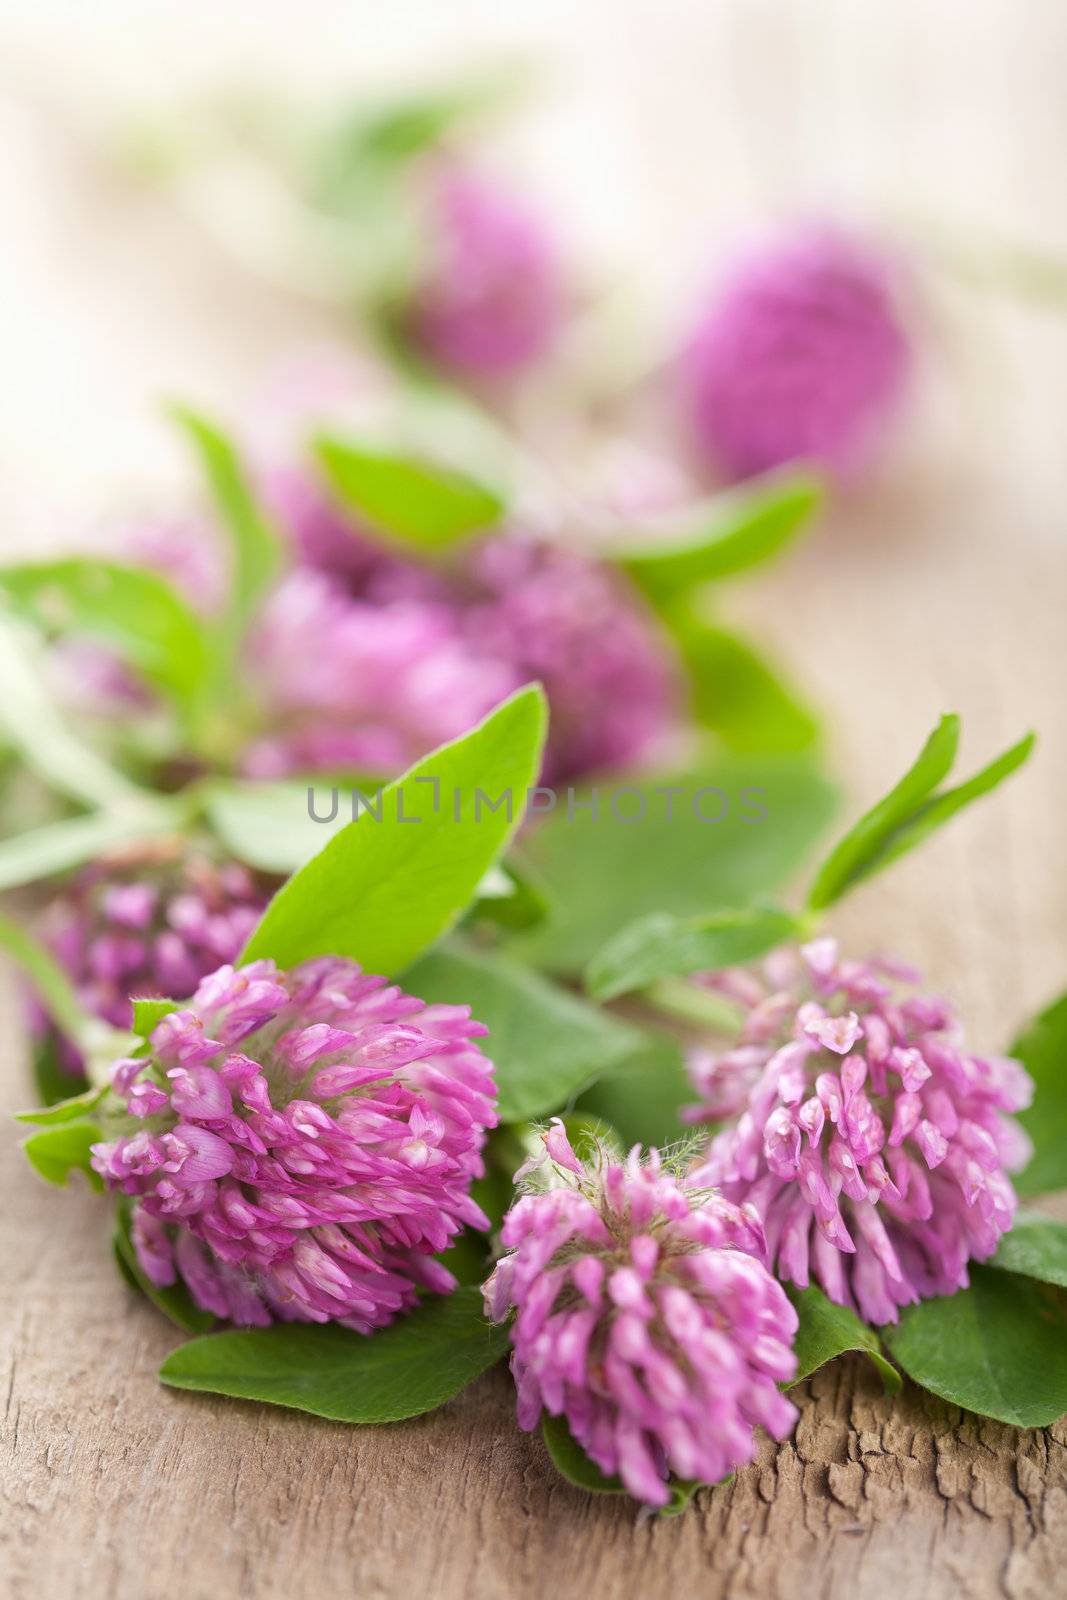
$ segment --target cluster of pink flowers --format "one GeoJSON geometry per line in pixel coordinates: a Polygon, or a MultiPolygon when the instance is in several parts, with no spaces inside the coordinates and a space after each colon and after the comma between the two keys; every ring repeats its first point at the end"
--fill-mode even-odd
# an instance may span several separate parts
{"type": "Polygon", "coordinates": [[[580,1162],[558,1121],[546,1137],[548,1161],[538,1171],[542,1186],[521,1196],[503,1224],[504,1253],[485,1288],[487,1315],[498,1322],[516,1308],[511,1334],[520,1426],[531,1430],[543,1411],[565,1418],[572,1434],[605,1475],[619,1475],[629,1492],[652,1506],[667,1504],[667,1474],[713,1483],[753,1456],[755,1424],[783,1438],[797,1415],[777,1386],[795,1373],[796,1312],[760,1261],[764,1239],[755,1213],[668,1171],[654,1150],[644,1162],[636,1149],[621,1163],[599,1152],[593,1165],[580,1162]]]}
{"type": "MultiPolygon", "coordinates": [[[[464,731],[521,683],[537,677],[546,685],[552,713],[545,779],[564,782],[645,762],[667,752],[682,722],[682,675],[674,646],[624,576],[596,558],[512,531],[471,542],[444,570],[413,560],[353,522],[298,466],[273,464],[256,474],[265,501],[286,533],[297,564],[268,600],[249,641],[244,667],[260,724],[237,764],[257,778],[349,768],[390,776],[438,744],[464,731]]],[[[706,452],[739,476],[801,455],[844,469],[854,461],[902,388],[908,349],[882,264],[838,236],[819,233],[755,264],[710,312],[690,342],[683,365],[693,431],[706,452]]],[[[439,261],[422,289],[414,325],[443,361],[466,371],[503,372],[540,353],[558,319],[561,296],[552,254],[536,224],[490,187],[468,175],[451,172],[440,182],[439,261]]],[[[201,611],[217,606],[222,577],[219,562],[195,527],[154,522],[129,547],[134,557],[170,575],[201,611]]],[[[99,651],[88,662],[96,688],[121,715],[144,708],[136,680],[99,651]]]]}
{"type": "Polygon", "coordinates": [[[254,677],[269,706],[302,719],[301,743],[294,746],[284,733],[250,751],[245,768],[256,775],[337,766],[336,752],[380,751],[390,761],[374,770],[390,772],[472,724],[516,686],[535,679],[544,683],[551,711],[545,780],[564,781],[647,761],[665,750],[681,721],[681,670],[672,645],[650,611],[620,573],[591,557],[513,532],[480,539],[459,551],[449,569],[432,569],[388,550],[350,522],[305,479],[291,475],[274,483],[274,502],[294,547],[309,565],[285,582],[268,608],[253,644],[254,677]],[[332,582],[314,579],[315,568],[332,582]]]}
{"type": "Polygon", "coordinates": [[[966,1286],[968,1260],[987,1260],[1012,1222],[1017,1200],[1008,1173],[1025,1162],[1029,1141],[1009,1113],[1027,1106],[1033,1085],[1019,1062],[970,1054],[951,1008],[942,999],[899,991],[920,978],[900,962],[843,960],[833,939],[821,938],[795,952],[777,952],[759,973],[734,969],[703,980],[748,1012],[739,1042],[722,1056],[698,1052],[690,1065],[700,1100],[691,1120],[735,1118],[712,1139],[696,1180],[719,1186],[728,1199],[753,1206],[763,1221],[771,1259],[780,1276],[804,1287],[812,1270],[831,1300],[855,1307],[869,1323],[895,1322],[901,1306],[966,1286]]]}
{"type": "Polygon", "coordinates": [[[456,1280],[434,1257],[463,1226],[489,1227],[470,1194],[471,1181],[482,1174],[481,1148],[496,1119],[493,1066],[472,1041],[486,1032],[465,1006],[427,1005],[347,960],[323,956],[283,973],[270,961],[223,967],[200,983],[188,1007],[165,1016],[152,1033],[150,1056],[118,1061],[111,1073],[117,1136],[93,1150],[93,1164],[108,1186],[133,1198],[132,1236],[139,1262],[152,1283],[164,1287],[182,1279],[198,1307],[241,1325],[266,1325],[273,1320],[332,1321],[366,1334],[413,1307],[420,1287],[448,1293],[456,1280]]]}
{"type": "Polygon", "coordinates": [[[516,537],[485,541],[469,553],[460,579],[471,595],[462,613],[466,636],[511,665],[519,681],[540,680],[548,696],[551,714],[545,776],[551,782],[619,769],[662,755],[680,721],[681,669],[665,634],[620,573],[587,557],[542,542],[516,537]]]}
{"type": "Polygon", "coordinates": [[[436,746],[467,731],[520,684],[510,666],[464,637],[448,607],[430,600],[402,599],[376,604],[350,596],[333,579],[308,567],[291,573],[268,599],[248,644],[248,665],[266,728],[244,751],[242,766],[251,777],[274,778],[288,773],[347,769],[392,777],[436,746]]]}
{"type": "Polygon", "coordinates": [[[683,355],[681,378],[693,444],[712,465],[739,479],[795,459],[809,460],[846,477],[863,463],[902,395],[910,364],[910,349],[886,263],[863,246],[837,233],[824,231],[798,235],[748,261],[709,306],[683,355]]]}
{"type": "MultiPolygon", "coordinates": [[[[264,499],[285,532],[297,561],[267,597],[246,642],[242,667],[259,724],[237,761],[245,775],[260,778],[349,769],[390,778],[435,747],[465,732],[524,682],[544,683],[552,712],[545,780],[565,781],[648,761],[668,748],[680,725],[683,696],[677,654],[659,623],[623,575],[597,559],[510,531],[470,543],[447,569],[431,567],[392,549],[356,524],[302,470],[286,468],[263,475],[264,499]]],[[[66,705],[123,720],[151,709],[153,696],[125,663],[94,642],[72,638],[56,649],[53,674],[66,705]]],[[[127,550],[134,559],[171,577],[199,610],[211,610],[214,582],[202,535],[158,522],[127,550]]]]}
{"type": "MultiPolygon", "coordinates": [[[[219,965],[235,960],[261,914],[268,895],[247,868],[235,862],[218,863],[210,855],[169,840],[144,845],[99,860],[81,870],[48,907],[41,926],[42,937],[71,980],[80,1003],[88,1013],[118,1028],[129,1028],[133,1019],[130,996],[186,998],[219,965]]],[[[60,1059],[70,1072],[82,1072],[82,1060],[72,1041],[57,1035],[60,1059]]],[[[33,1001],[32,1025],[39,1034],[53,1027],[39,1001],[33,1001]]]]}

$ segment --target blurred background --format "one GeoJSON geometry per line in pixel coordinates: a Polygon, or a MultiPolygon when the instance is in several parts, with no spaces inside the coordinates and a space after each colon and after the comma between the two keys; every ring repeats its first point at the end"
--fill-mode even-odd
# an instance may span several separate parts
{"type": "MultiPolygon", "coordinates": [[[[828,717],[834,762],[854,806],[901,769],[942,707],[963,711],[972,764],[1034,723],[1042,730],[1041,763],[994,806],[969,816],[937,846],[940,894],[932,892],[925,860],[900,867],[879,912],[879,939],[909,946],[997,1038],[1062,982],[1067,950],[1059,874],[1067,743],[1062,704],[1067,382],[1066,10],[1058,0],[902,0],[891,7],[857,0],[625,0],[504,7],[486,0],[369,5],[316,0],[199,7],[97,0],[90,13],[72,0],[7,1],[0,13],[0,130],[6,247],[0,260],[0,339],[8,398],[0,443],[0,540],[5,554],[67,545],[86,521],[128,493],[188,485],[186,456],[157,418],[160,398],[177,393],[232,417],[290,350],[344,334],[335,309],[258,273],[177,186],[143,181],[128,161],[131,129],[234,87],[325,105],[384,91],[412,91],[449,72],[518,61],[529,66],[530,92],[490,133],[487,155],[542,207],[589,281],[612,289],[664,354],[676,346],[706,285],[746,239],[791,218],[832,218],[875,233],[911,267],[921,375],[905,419],[863,486],[843,493],[823,529],[739,598],[739,612],[796,670],[828,717]]],[[[869,901],[844,914],[869,928],[869,901]]]]}
{"type": "Polygon", "coordinates": [[[309,0],[296,9],[273,0],[213,7],[99,0],[89,12],[74,0],[7,1],[0,10],[0,101],[6,246],[0,264],[0,337],[8,389],[0,470],[4,541],[38,539],[127,481],[177,471],[178,455],[151,411],[160,393],[190,393],[225,410],[245,397],[280,351],[335,330],[331,316],[250,276],[168,193],[134,182],[110,160],[131,122],[236,86],[310,101],[420,85],[477,63],[529,62],[533,92],[492,134],[493,153],[554,215],[570,252],[638,298],[653,325],[676,333],[719,259],[772,219],[825,214],[869,225],[942,263],[924,282],[924,310],[939,378],[918,417],[925,471],[959,457],[994,490],[1009,477],[1013,521],[1054,539],[1049,511],[1066,489],[1059,379],[1067,349],[1067,291],[1027,297],[973,281],[1007,254],[1037,252],[1060,260],[1060,285],[1067,285],[1067,199],[1061,177],[1067,115],[1063,92],[1067,13],[1057,0],[905,0],[891,7],[862,0],[618,0],[503,7],[488,0],[378,4],[309,0]]]}

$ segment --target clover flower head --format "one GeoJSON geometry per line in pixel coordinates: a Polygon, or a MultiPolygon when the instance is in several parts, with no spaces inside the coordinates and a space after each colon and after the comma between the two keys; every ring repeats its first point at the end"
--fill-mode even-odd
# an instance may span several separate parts
{"type": "Polygon", "coordinates": [[[511,376],[540,358],[552,342],[562,321],[565,299],[557,251],[541,219],[504,189],[470,170],[452,166],[437,170],[430,184],[428,214],[431,260],[412,309],[412,323],[419,342],[438,362],[471,378],[511,376]]]}
{"type": "Polygon", "coordinates": [[[249,675],[262,708],[263,729],[244,753],[243,768],[252,777],[273,778],[296,772],[353,770],[392,777],[433,748],[467,731],[520,684],[511,668],[463,637],[448,606],[406,598],[379,604],[354,598],[324,573],[301,567],[292,572],[270,596],[256,625],[248,653],[249,675]]]}
{"type": "MultiPolygon", "coordinates": [[[[131,997],[188,997],[207,974],[238,955],[266,905],[267,893],[251,872],[239,862],[216,860],[210,852],[190,849],[175,840],[154,841],[103,857],[80,871],[65,890],[51,902],[41,922],[42,937],[70,979],[84,1010],[117,1028],[129,1028],[133,1019],[131,997]]],[[[60,1061],[70,1072],[84,1072],[84,1064],[72,1041],[56,1034],[60,1061]]],[[[40,1001],[32,1000],[32,1030],[40,1036],[55,1031],[40,1001]]]]}
{"type": "Polygon", "coordinates": [[[544,776],[549,783],[625,768],[664,753],[680,726],[680,670],[669,642],[627,580],[604,563],[544,541],[517,535],[484,541],[468,553],[463,575],[471,595],[465,618],[466,633],[490,653],[510,662],[518,680],[543,682],[552,712],[544,776]]]}
{"type": "Polygon", "coordinates": [[[381,556],[381,549],[330,496],[313,475],[302,466],[272,465],[261,473],[260,489],[264,502],[289,540],[297,563],[325,571],[357,593],[373,572],[381,556]]]}
{"type": "Polygon", "coordinates": [[[682,355],[681,380],[690,431],[699,453],[732,477],[742,478],[793,460],[809,460],[846,477],[864,462],[902,394],[911,361],[909,340],[899,314],[889,266],[868,248],[836,232],[824,230],[802,234],[749,260],[706,309],[682,355]]]}
{"type": "Polygon", "coordinates": [[[668,1501],[667,1473],[712,1483],[753,1456],[756,1424],[783,1438],[797,1415],[777,1386],[796,1372],[792,1344],[798,1319],[784,1292],[761,1263],[763,1236],[754,1212],[674,1174],[654,1150],[643,1161],[636,1147],[624,1161],[598,1149],[592,1162],[579,1161],[558,1119],[545,1137],[547,1160],[503,1221],[504,1253],[485,1287],[487,1315],[499,1322],[516,1309],[511,1334],[520,1426],[532,1430],[542,1411],[565,1418],[573,1436],[606,1475],[618,1474],[632,1495],[656,1507],[668,1501]]]}
{"type": "Polygon", "coordinates": [[[110,1073],[115,1137],[94,1147],[92,1162],[109,1187],[132,1198],[132,1239],[143,1271],[157,1287],[183,1280],[198,1307],[241,1325],[268,1325],[272,1320],[333,1321],[366,1334],[414,1307],[420,1288],[448,1292],[456,1283],[435,1257],[463,1226],[489,1227],[470,1194],[471,1181],[482,1174],[481,1145],[496,1120],[493,1067],[473,1041],[486,1032],[464,1006],[428,1005],[346,959],[321,956],[284,973],[268,960],[220,968],[201,981],[188,1007],[164,1016],[151,1035],[149,1055],[118,1061],[110,1073]]]}
{"type": "Polygon", "coordinates": [[[118,543],[126,560],[149,569],[165,578],[196,611],[211,616],[221,608],[226,594],[227,576],[223,550],[216,532],[207,520],[188,515],[158,514],[132,524],[120,533],[118,543]]]}
{"type": "Polygon", "coordinates": [[[822,937],[796,951],[776,951],[759,974],[744,970],[708,975],[703,981],[740,1004],[747,1017],[736,1045],[722,1055],[696,1052],[689,1066],[702,1103],[689,1111],[689,1120],[735,1118],[713,1138],[695,1176],[756,1210],[763,1222],[771,1261],[782,1278],[806,1287],[813,1272],[832,1301],[856,1308],[869,1323],[896,1322],[900,1306],[967,1286],[967,1261],[986,1260],[1011,1225],[1017,1201],[1008,1173],[1025,1162],[1029,1141],[1009,1114],[1027,1105],[1033,1086],[1021,1065],[1012,1059],[972,1055],[948,1002],[908,990],[920,981],[916,972],[894,959],[855,961],[840,957],[835,940],[822,937]]]}

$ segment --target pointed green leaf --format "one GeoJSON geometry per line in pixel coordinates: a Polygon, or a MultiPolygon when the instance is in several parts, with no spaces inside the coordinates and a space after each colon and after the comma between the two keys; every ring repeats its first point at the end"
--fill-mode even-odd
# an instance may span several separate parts
{"type": "Polygon", "coordinates": [[[586,970],[586,988],[594,998],[603,1002],[646,987],[662,977],[681,976],[749,961],[802,932],[803,924],[790,914],[773,906],[717,910],[701,916],[684,918],[658,912],[624,927],[594,958],[586,970]]]}
{"type": "Polygon", "coordinates": [[[409,1315],[368,1337],[334,1325],[276,1324],[268,1329],[223,1332],[191,1341],[171,1354],[160,1369],[160,1379],[172,1387],[209,1392],[285,1406],[341,1422],[371,1424],[390,1422],[424,1414],[443,1405],[504,1355],[508,1344],[507,1328],[490,1326],[483,1318],[480,1289],[462,1286],[448,1296],[426,1301],[409,1315]]]}
{"type": "Polygon", "coordinates": [[[317,440],[314,448],[330,484],[342,503],[384,535],[430,554],[443,551],[474,533],[488,530],[500,521],[505,507],[497,493],[457,470],[404,455],[392,454],[325,435],[317,440]]]}
{"type": "Polygon", "coordinates": [[[666,619],[689,675],[691,710],[696,721],[713,731],[726,749],[743,754],[766,752],[789,754],[810,748],[818,739],[818,723],[765,658],[739,636],[683,610],[668,612],[666,619]]]}
{"type": "Polygon", "coordinates": [[[47,949],[19,924],[0,913],[0,945],[20,966],[30,979],[44,1004],[61,1029],[80,1043],[99,1033],[99,1024],[85,1012],[65,972],[47,949]]]}
{"type": "Polygon", "coordinates": [[[46,1126],[82,1120],[99,1104],[107,1092],[106,1086],[86,1089],[82,1092],[37,1109],[15,1114],[16,1121],[46,1126]]]}
{"type": "Polygon", "coordinates": [[[502,854],[521,819],[528,791],[537,782],[545,729],[545,700],[539,686],[530,686],[514,694],[469,733],[433,752],[380,794],[380,818],[366,810],[331,839],[275,896],[249,941],[242,960],[269,956],[285,968],[320,953],[349,956],[374,973],[400,972],[454,924],[472,898],[487,870],[502,854]],[[510,817],[505,804],[491,811],[487,804],[511,796],[510,817]]]}
{"type": "Polygon", "coordinates": [[[66,1185],[71,1171],[82,1171],[91,1187],[97,1190],[103,1190],[103,1181],[90,1165],[91,1146],[101,1140],[101,1130],[95,1122],[83,1121],[63,1122],[30,1135],[21,1145],[28,1160],[43,1179],[62,1188],[66,1185]]]}
{"type": "Polygon", "coordinates": [[[152,799],[109,764],[95,750],[79,741],[52,700],[42,668],[40,642],[36,635],[0,611],[0,734],[5,734],[28,767],[57,792],[85,806],[125,811],[131,821],[140,808],[151,806],[152,799]]]}
{"type": "Polygon", "coordinates": [[[46,633],[75,633],[90,636],[115,649],[148,682],[184,706],[197,694],[207,665],[202,623],[163,577],[149,570],[94,558],[66,558],[48,562],[24,564],[0,570],[0,589],[20,612],[46,633]]]}
{"type": "Polygon", "coordinates": [[[851,828],[832,850],[815,877],[808,899],[810,909],[823,909],[838,899],[890,834],[911,816],[951,769],[958,748],[960,721],[956,714],[945,714],[926,742],[917,759],[895,786],[851,828]]]}
{"type": "Polygon", "coordinates": [[[836,1356],[846,1352],[860,1352],[868,1356],[879,1372],[886,1392],[895,1393],[901,1389],[901,1376],[882,1353],[878,1334],[864,1323],[850,1308],[833,1303],[818,1287],[812,1286],[801,1290],[787,1285],[787,1292],[797,1311],[800,1320],[795,1345],[798,1367],[793,1383],[800,1382],[836,1356]]]}
{"type": "Polygon", "coordinates": [[[1011,1047],[1010,1055],[1020,1060],[1034,1081],[1035,1093],[1032,1105],[1017,1116],[1033,1142],[1033,1155],[1023,1172],[1013,1179],[1018,1194],[1029,1196],[1067,1188],[1067,996],[1066,992],[1033,1020],[1011,1047]]]}
{"type": "Polygon", "coordinates": [[[251,619],[281,566],[281,543],[275,527],[259,506],[235,446],[218,426],[190,408],[175,405],[170,410],[195,450],[229,546],[230,566],[226,613],[210,627],[213,640],[215,693],[224,692],[233,675],[235,658],[251,619]]]}
{"type": "Polygon", "coordinates": [[[409,163],[467,124],[482,117],[516,92],[515,74],[495,72],[491,77],[481,75],[421,94],[390,98],[387,103],[367,105],[361,96],[360,104],[332,121],[320,143],[309,181],[319,206],[359,218],[362,200],[368,189],[394,184],[409,163]]]}
{"type": "Polygon", "coordinates": [[[162,997],[142,997],[133,999],[133,1032],[143,1040],[147,1040],[160,1021],[167,1015],[178,1009],[182,1002],[162,997]]]}
{"type": "Polygon", "coordinates": [[[379,102],[369,102],[362,94],[356,107],[346,107],[342,115],[333,120],[322,148],[322,157],[334,151],[343,168],[349,160],[360,160],[366,151],[383,160],[405,162],[437,144],[460,125],[506,107],[524,87],[528,73],[523,65],[496,65],[492,70],[461,74],[454,81],[413,94],[391,95],[379,102]]]}
{"type": "Polygon", "coordinates": [[[808,473],[772,474],[707,502],[659,520],[646,547],[620,549],[617,559],[652,601],[660,604],[703,583],[733,576],[773,557],[811,521],[824,500],[822,485],[808,473]]]}
{"type": "Polygon", "coordinates": [[[882,847],[861,868],[854,881],[861,881],[879,872],[903,855],[913,849],[965,807],[989,793],[1024,764],[1033,750],[1036,735],[1030,733],[964,783],[934,796],[921,806],[918,812],[886,839],[882,847]]]}
{"type": "Polygon", "coordinates": [[[221,428],[191,408],[179,405],[172,408],[172,414],[194,447],[223,527],[229,537],[232,561],[230,602],[233,617],[243,625],[270,584],[280,564],[281,551],[277,532],[258,504],[235,446],[221,428]]]}
{"type": "Polygon", "coordinates": [[[850,887],[880,871],[921,842],[963,808],[989,792],[1026,762],[1035,742],[1032,734],[1025,737],[963,784],[939,793],[932,793],[953,765],[959,738],[959,718],[949,714],[942,719],[912,767],[888,795],[873,808],[841,840],[819,870],[807,900],[811,910],[822,910],[839,899],[850,887]]]}
{"type": "Polygon", "coordinates": [[[948,1297],[930,1299],[902,1309],[900,1321],[881,1330],[892,1355],[914,1381],[950,1402],[982,1415],[1025,1428],[1048,1426],[1067,1411],[1067,1297],[1063,1291],[1006,1271],[970,1264],[971,1287],[948,1297]]]}
{"type": "Polygon", "coordinates": [[[1059,1223],[1035,1214],[1019,1213],[1009,1233],[1002,1237],[996,1253],[989,1262],[989,1266],[1067,1288],[1067,1224],[1059,1223]]]}
{"type": "Polygon", "coordinates": [[[472,952],[456,946],[431,952],[404,974],[404,989],[431,1003],[469,1003],[473,1017],[490,1028],[482,1047],[495,1064],[500,1118],[508,1122],[539,1118],[564,1108],[603,1071],[633,1053],[642,1040],[639,1031],[579,1000],[529,968],[499,956],[472,952]]]}

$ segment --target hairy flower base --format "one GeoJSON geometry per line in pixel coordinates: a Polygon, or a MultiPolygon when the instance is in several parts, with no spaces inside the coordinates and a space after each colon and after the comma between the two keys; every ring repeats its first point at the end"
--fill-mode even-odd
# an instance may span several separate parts
{"type": "Polygon", "coordinates": [[[487,1314],[497,1322],[518,1308],[511,1334],[520,1426],[531,1430],[543,1411],[565,1416],[573,1435],[604,1474],[618,1474],[631,1494],[655,1506],[668,1502],[667,1474],[713,1483],[754,1454],[753,1427],[760,1423],[778,1438],[789,1432],[797,1412],[777,1388],[796,1371],[791,1346],[798,1319],[783,1291],[751,1252],[762,1252],[762,1235],[754,1213],[670,1176],[654,1150],[643,1164],[636,1149],[622,1165],[602,1157],[593,1169],[581,1165],[558,1124],[547,1136],[549,1188],[521,1196],[505,1219],[502,1238],[508,1250],[485,1287],[487,1314]]]}
{"type": "Polygon", "coordinates": [[[470,1196],[471,1181],[482,1173],[481,1147],[495,1121],[493,1067],[471,1040],[487,1032],[462,1006],[428,1005],[344,959],[323,957],[283,973],[269,961],[222,968],[200,983],[189,1007],[166,1016],[152,1033],[150,1056],[119,1061],[112,1070],[113,1097],[125,1107],[120,1137],[93,1148],[93,1164],[109,1186],[134,1198],[132,1237],[143,1270],[158,1287],[183,1279],[198,1307],[242,1325],[264,1325],[275,1319],[338,1323],[368,1333],[414,1305],[419,1287],[449,1292],[453,1276],[433,1259],[465,1224],[485,1229],[489,1222],[470,1196]]]}
{"type": "Polygon", "coordinates": [[[764,1222],[771,1259],[782,1277],[805,1287],[812,1269],[832,1301],[856,1307],[870,1323],[896,1322],[902,1305],[967,1286],[967,1261],[988,1259],[1012,1221],[1017,1201],[1007,1172],[1025,1162],[1029,1144],[1018,1124],[1004,1114],[1026,1106],[1033,1086],[1020,1064],[1005,1058],[981,1058],[966,1053],[958,1024],[946,1001],[926,996],[897,997],[895,984],[919,978],[900,963],[840,961],[834,940],[820,939],[795,954],[781,951],[765,964],[763,980],[748,972],[725,972],[703,980],[749,1011],[738,1045],[723,1056],[695,1055],[690,1068],[704,1104],[693,1109],[690,1120],[741,1112],[711,1143],[696,1180],[719,1185],[731,1199],[753,1205],[764,1222]]]}

